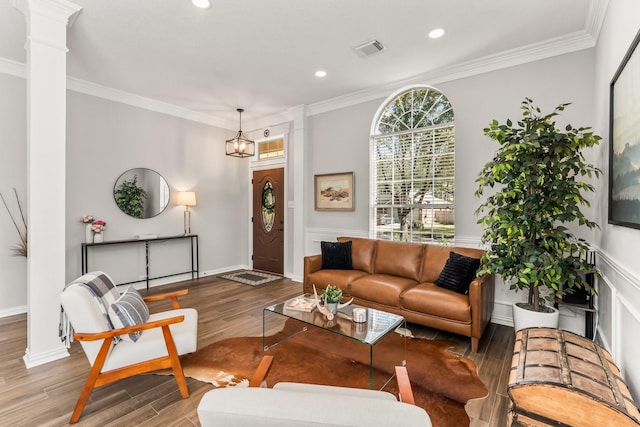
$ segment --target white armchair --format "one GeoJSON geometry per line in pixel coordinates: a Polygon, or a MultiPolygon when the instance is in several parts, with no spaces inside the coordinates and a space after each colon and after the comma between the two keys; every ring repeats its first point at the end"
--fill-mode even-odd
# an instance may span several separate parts
{"type": "Polygon", "coordinates": [[[77,423],[93,389],[127,377],[161,369],[172,368],[182,397],[190,397],[178,355],[195,352],[197,346],[197,334],[198,312],[193,308],[180,308],[177,297],[189,293],[185,290],[143,298],[146,302],[164,299],[171,299],[173,310],[143,315],[141,319],[137,314],[146,310],[146,305],[133,288],[120,295],[109,276],[102,272],[93,272],[80,277],[66,286],[61,296],[61,304],[75,332],[74,337],[81,345],[91,365],[89,373],[71,417],[70,423],[77,423]],[[120,327],[112,327],[115,322],[120,327]]]}
{"type": "Polygon", "coordinates": [[[272,362],[272,356],[265,356],[251,380],[249,388],[237,387],[220,388],[209,391],[202,397],[197,410],[200,423],[204,427],[222,426],[227,427],[248,427],[258,425],[262,427],[336,426],[379,427],[431,427],[431,421],[425,410],[415,405],[406,367],[396,367],[396,375],[400,392],[400,401],[392,394],[382,391],[297,383],[279,383],[270,388],[258,387],[264,384],[264,378],[272,362]]]}

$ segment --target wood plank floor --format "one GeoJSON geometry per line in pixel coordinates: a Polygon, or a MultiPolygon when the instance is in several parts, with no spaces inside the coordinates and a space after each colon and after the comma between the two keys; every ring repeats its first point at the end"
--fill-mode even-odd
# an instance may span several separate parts
{"type": "MultiPolygon", "coordinates": [[[[0,318],[0,426],[66,426],[90,366],[78,343],[72,343],[69,357],[27,370],[22,360],[26,347],[26,314],[0,318]]],[[[202,395],[213,387],[209,384],[187,378],[191,397],[182,400],[172,376],[142,375],[105,386],[94,391],[77,426],[199,426],[196,409],[202,395]]],[[[180,300],[183,306],[196,308],[199,312],[199,348],[221,339],[236,336],[259,336],[262,332],[262,307],[302,293],[302,284],[286,279],[257,287],[249,286],[213,277],[152,288],[150,294],[188,287],[191,293],[180,300]]],[[[471,358],[478,365],[479,375],[489,389],[488,397],[467,403],[467,409],[474,427],[497,427],[505,425],[507,406],[506,384],[514,337],[512,328],[491,324],[480,343],[480,351],[475,354],[470,353],[469,339],[412,324],[408,326],[417,337],[447,339],[457,343],[450,351],[454,354],[471,358]]],[[[171,308],[166,302],[149,304],[152,312],[171,308]]]]}

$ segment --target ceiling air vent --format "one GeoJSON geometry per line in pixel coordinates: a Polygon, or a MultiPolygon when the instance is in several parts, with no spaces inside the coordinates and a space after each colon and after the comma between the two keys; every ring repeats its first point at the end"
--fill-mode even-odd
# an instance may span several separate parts
{"type": "Polygon", "coordinates": [[[373,39],[359,45],[353,48],[359,56],[365,58],[382,51],[386,48],[384,46],[380,41],[373,39]]]}

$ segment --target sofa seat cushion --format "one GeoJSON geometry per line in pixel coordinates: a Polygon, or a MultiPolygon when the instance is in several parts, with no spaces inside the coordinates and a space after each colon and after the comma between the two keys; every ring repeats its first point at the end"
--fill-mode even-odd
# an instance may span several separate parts
{"type": "Polygon", "coordinates": [[[416,281],[411,279],[383,274],[371,274],[353,281],[349,288],[349,295],[360,299],[394,307],[400,307],[400,295],[407,290],[417,285],[416,281]]]}
{"type": "MultiPolygon", "coordinates": [[[[156,358],[164,357],[168,354],[162,328],[154,328],[145,331],[135,343],[122,340],[112,348],[102,370],[104,372],[156,358]]],[[[173,337],[178,355],[188,354],[196,351],[197,345],[198,312],[192,308],[183,308],[150,314],[148,322],[179,316],[184,316],[184,321],[179,323],[171,324],[169,328],[173,337]]],[[[101,345],[102,341],[93,341],[96,342],[101,345]]]]}
{"type": "Polygon", "coordinates": [[[349,286],[354,280],[367,275],[366,272],[358,270],[320,270],[308,275],[311,284],[316,286],[319,293],[321,289],[325,289],[328,284],[334,285],[341,289],[345,293],[350,293],[349,286]]]}
{"type": "Polygon", "coordinates": [[[435,316],[467,323],[471,323],[471,308],[468,296],[442,288],[432,283],[421,283],[407,290],[401,297],[402,308],[435,316]]]}

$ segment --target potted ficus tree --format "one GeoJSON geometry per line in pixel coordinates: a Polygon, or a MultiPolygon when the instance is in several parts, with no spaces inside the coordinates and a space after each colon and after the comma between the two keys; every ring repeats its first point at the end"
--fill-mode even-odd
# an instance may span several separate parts
{"type": "Polygon", "coordinates": [[[552,113],[544,115],[531,99],[525,98],[521,105],[522,118],[514,124],[510,119],[503,125],[494,119],[484,133],[500,145],[493,159],[485,165],[476,180],[479,185],[475,196],[482,197],[487,189],[488,196],[475,212],[483,229],[482,242],[489,246],[482,258],[478,275],[499,274],[510,288],[515,291],[528,290],[528,302],[514,304],[514,321],[517,329],[533,326],[558,326],[558,314],[552,303],[574,289],[581,288],[593,294],[595,290],[585,281],[585,273],[595,273],[595,267],[587,262],[584,255],[590,249],[588,243],[574,236],[566,226],[594,228],[598,225],[585,217],[580,207],[591,206],[583,193],[594,192],[594,186],[585,180],[599,177],[601,171],[586,161],[582,150],[597,145],[601,138],[593,134],[590,127],[575,128],[568,124],[563,132],[556,127],[554,118],[570,104],[558,105],[552,113]],[[525,313],[551,313],[555,325],[538,320],[523,325],[519,324],[521,309],[526,309],[525,313]]]}

